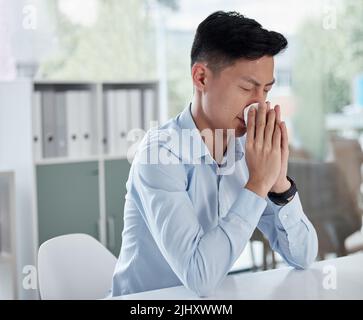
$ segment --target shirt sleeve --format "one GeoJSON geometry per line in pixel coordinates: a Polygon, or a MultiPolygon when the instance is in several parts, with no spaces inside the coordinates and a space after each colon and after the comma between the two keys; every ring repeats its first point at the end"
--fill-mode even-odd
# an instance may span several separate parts
{"type": "Polygon", "coordinates": [[[172,269],[184,285],[195,292],[200,296],[206,296],[212,293],[224,278],[247,244],[267,204],[266,200],[241,185],[240,194],[225,217],[219,219],[218,225],[209,230],[203,230],[198,220],[197,215],[187,192],[187,177],[183,164],[148,164],[134,163],[132,176],[133,180],[132,187],[138,198],[136,202],[151,233],[160,250],[172,269]]]}
{"type": "Polygon", "coordinates": [[[315,229],[304,213],[300,200],[298,191],[292,200],[284,206],[277,205],[267,198],[267,206],[258,224],[258,227],[268,239],[272,249],[280,254],[287,263],[292,266],[299,269],[305,269],[316,259],[318,248],[318,241],[315,229]]]}

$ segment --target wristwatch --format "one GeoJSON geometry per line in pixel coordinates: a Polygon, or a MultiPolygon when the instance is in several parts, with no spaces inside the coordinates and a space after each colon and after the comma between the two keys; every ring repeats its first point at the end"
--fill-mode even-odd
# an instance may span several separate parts
{"type": "Polygon", "coordinates": [[[269,192],[268,191],[268,196],[271,201],[278,205],[284,205],[291,201],[292,199],[295,195],[297,191],[297,188],[295,183],[291,178],[287,176],[288,181],[290,181],[291,185],[289,189],[286,191],[281,193],[269,192]]]}

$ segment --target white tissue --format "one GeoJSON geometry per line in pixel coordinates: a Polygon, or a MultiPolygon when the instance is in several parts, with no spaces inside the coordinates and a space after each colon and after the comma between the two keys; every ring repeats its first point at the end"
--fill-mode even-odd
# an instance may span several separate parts
{"type": "Polygon", "coordinates": [[[258,107],[258,103],[254,103],[248,106],[244,109],[244,120],[247,127],[248,119],[248,112],[250,109],[251,108],[255,108],[257,111],[258,107]]]}

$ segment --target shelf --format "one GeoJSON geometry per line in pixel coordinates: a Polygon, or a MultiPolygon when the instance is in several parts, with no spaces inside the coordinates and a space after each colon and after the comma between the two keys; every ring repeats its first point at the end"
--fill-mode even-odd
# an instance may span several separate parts
{"type": "Polygon", "coordinates": [[[37,166],[48,165],[59,164],[76,163],[80,163],[96,161],[106,160],[122,160],[127,159],[127,155],[104,155],[100,156],[96,156],[83,158],[53,158],[40,160],[35,163],[37,166]]]}
{"type": "Polygon", "coordinates": [[[51,158],[39,160],[34,163],[37,165],[45,165],[58,164],[75,163],[84,162],[99,161],[101,157],[97,156],[89,156],[91,157],[77,158],[63,158],[65,157],[59,158],[51,158]]]}

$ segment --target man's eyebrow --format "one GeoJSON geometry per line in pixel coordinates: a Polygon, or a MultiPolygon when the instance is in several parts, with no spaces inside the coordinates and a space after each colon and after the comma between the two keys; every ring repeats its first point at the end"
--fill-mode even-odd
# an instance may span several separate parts
{"type": "MultiPolygon", "coordinates": [[[[256,86],[261,86],[261,84],[259,82],[254,79],[250,77],[242,77],[240,78],[255,85],[256,86]]],[[[272,81],[266,84],[265,85],[265,86],[269,86],[274,84],[275,82],[275,77],[272,81]]]]}

